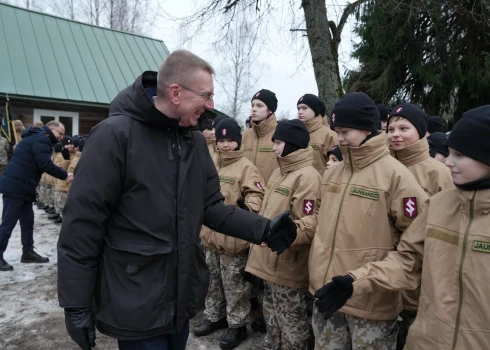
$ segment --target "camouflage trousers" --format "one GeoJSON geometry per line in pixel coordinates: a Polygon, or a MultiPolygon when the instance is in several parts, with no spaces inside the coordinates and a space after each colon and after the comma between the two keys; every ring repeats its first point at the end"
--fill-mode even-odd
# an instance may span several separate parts
{"type": "Polygon", "coordinates": [[[43,203],[51,207],[54,207],[54,195],[53,197],[54,191],[54,186],[50,184],[44,184],[43,197],[42,203],[43,203]]]}
{"type": "Polygon", "coordinates": [[[284,350],[306,350],[309,335],[308,328],[308,318],[306,312],[306,295],[305,290],[281,286],[264,281],[264,289],[263,310],[267,328],[267,333],[265,339],[265,349],[284,350]]]}
{"type": "Polygon", "coordinates": [[[47,184],[43,182],[41,184],[40,182],[37,189],[39,196],[39,198],[40,202],[47,205],[47,184]]]}
{"type": "Polygon", "coordinates": [[[312,324],[315,337],[315,350],[356,350],[360,349],[379,350],[395,350],[397,341],[398,325],[396,320],[390,321],[377,321],[358,318],[341,312],[336,312],[329,320],[324,320],[324,314],[319,312],[315,306],[312,318],[312,324]]]}
{"type": "Polygon", "coordinates": [[[66,202],[67,196],[67,192],[61,191],[55,189],[54,192],[55,211],[60,214],[61,217],[62,215],[62,211],[66,202]]]}
{"type": "Polygon", "coordinates": [[[249,300],[251,285],[240,275],[239,271],[246,266],[248,255],[248,251],[242,252],[234,256],[230,256],[213,252],[206,250],[206,260],[210,273],[210,282],[208,292],[205,301],[205,309],[204,313],[207,319],[212,322],[216,322],[225,317],[226,317],[230,328],[237,328],[243,326],[249,321],[250,311],[250,304],[249,300]]]}

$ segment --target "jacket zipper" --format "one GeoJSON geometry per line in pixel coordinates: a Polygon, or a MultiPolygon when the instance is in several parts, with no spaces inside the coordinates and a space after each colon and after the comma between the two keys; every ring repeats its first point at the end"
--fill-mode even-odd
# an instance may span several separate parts
{"type": "Polygon", "coordinates": [[[476,195],[476,192],[473,192],[473,195],[470,201],[469,217],[469,221],[465,233],[463,243],[461,259],[459,269],[458,283],[459,291],[459,297],[457,313],[456,318],[454,335],[453,339],[452,350],[455,350],[457,344],[460,325],[462,309],[463,297],[463,270],[468,242],[468,238],[471,227],[473,222],[474,216],[474,203],[476,195]]]}
{"type": "Polygon", "coordinates": [[[254,130],[255,133],[257,137],[257,141],[255,154],[254,159],[254,165],[256,165],[258,151],[260,138],[258,132],[254,130]]]}
{"type": "Polygon", "coordinates": [[[324,284],[327,284],[327,275],[333,259],[335,248],[335,244],[337,231],[340,218],[340,214],[343,206],[344,200],[346,193],[351,181],[354,174],[354,169],[352,159],[351,150],[349,146],[348,150],[349,154],[349,158],[351,169],[351,175],[350,175],[347,183],[342,195],[341,202],[338,212],[334,230],[334,233],[332,241],[332,247],[331,254],[327,267],[324,278],[324,284]]]}

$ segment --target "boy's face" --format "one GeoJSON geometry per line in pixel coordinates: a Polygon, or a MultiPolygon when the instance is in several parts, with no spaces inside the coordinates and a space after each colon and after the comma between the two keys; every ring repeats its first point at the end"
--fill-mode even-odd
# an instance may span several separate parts
{"type": "Polygon", "coordinates": [[[327,171],[333,164],[340,162],[339,161],[335,155],[334,154],[330,154],[328,158],[327,164],[326,167],[327,171]]]}
{"type": "Polygon", "coordinates": [[[388,136],[389,142],[391,147],[396,150],[400,150],[405,148],[417,142],[420,138],[419,134],[417,130],[413,124],[408,120],[402,117],[391,117],[388,128],[388,136]]]}
{"type": "Polygon", "coordinates": [[[237,142],[230,139],[221,139],[217,141],[217,147],[220,152],[228,152],[233,151],[238,147],[238,143],[237,142]]]}
{"type": "Polygon", "coordinates": [[[370,131],[341,127],[335,127],[335,130],[337,133],[338,140],[340,145],[344,146],[357,147],[365,140],[367,136],[371,134],[370,131]]]}
{"type": "Polygon", "coordinates": [[[298,115],[298,119],[303,122],[306,122],[314,118],[315,117],[315,113],[311,108],[304,104],[299,104],[297,105],[298,115]]]}
{"type": "Polygon", "coordinates": [[[210,137],[214,137],[214,130],[212,129],[205,129],[203,130],[203,134],[206,138],[210,137]]]}
{"type": "Polygon", "coordinates": [[[489,166],[471,158],[466,156],[459,152],[451,148],[448,149],[450,153],[445,162],[445,165],[450,169],[452,178],[454,184],[459,185],[464,184],[478,180],[490,178],[490,166],[489,166]]]}
{"type": "Polygon", "coordinates": [[[381,121],[382,129],[385,133],[386,131],[387,133],[387,120],[383,120],[381,121]]]}
{"type": "Polygon", "coordinates": [[[273,149],[277,158],[280,158],[282,155],[284,149],[285,143],[285,142],[275,139],[274,142],[273,149]]]}
{"type": "Polygon", "coordinates": [[[262,100],[254,99],[251,104],[252,109],[251,112],[252,121],[259,123],[267,118],[271,113],[271,112],[262,100]]]}

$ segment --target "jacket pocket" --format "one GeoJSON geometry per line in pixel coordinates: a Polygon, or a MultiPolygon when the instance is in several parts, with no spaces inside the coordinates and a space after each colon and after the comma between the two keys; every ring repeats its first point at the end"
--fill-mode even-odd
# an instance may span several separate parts
{"type": "Polygon", "coordinates": [[[208,291],[210,275],[209,270],[207,266],[203,249],[200,243],[194,243],[193,247],[194,251],[192,255],[194,260],[193,264],[190,265],[192,273],[190,275],[188,281],[188,285],[186,285],[187,299],[187,311],[189,318],[194,317],[198,311],[204,309],[204,303],[205,297],[208,291]]]}
{"type": "MultiPolygon", "coordinates": [[[[358,296],[357,299],[360,302],[364,305],[367,305],[369,296],[369,293],[365,293],[358,296]]],[[[362,266],[366,265],[367,263],[374,262],[378,260],[376,256],[368,256],[364,257],[362,266]]]]}
{"type": "Polygon", "coordinates": [[[168,289],[177,287],[167,285],[169,269],[169,262],[176,259],[171,259],[172,245],[144,242],[127,241],[111,238],[106,238],[106,243],[103,255],[103,269],[100,290],[101,303],[97,318],[104,323],[119,329],[142,331],[163,327],[171,321],[174,310],[167,307],[166,300],[168,289]]]}

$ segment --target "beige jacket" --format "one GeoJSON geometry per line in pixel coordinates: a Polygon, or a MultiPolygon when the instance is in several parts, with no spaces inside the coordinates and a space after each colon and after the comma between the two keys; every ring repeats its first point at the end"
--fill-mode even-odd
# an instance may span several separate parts
{"type": "Polygon", "coordinates": [[[366,265],[350,273],[355,277],[353,297],[387,290],[414,289],[421,283],[420,307],[415,321],[409,331],[405,350],[485,350],[489,348],[490,340],[490,283],[488,283],[490,250],[490,190],[468,191],[452,188],[436,194],[427,201],[428,209],[421,214],[404,234],[398,247],[398,251],[390,254],[384,261],[366,265]]]}
{"type": "MultiPolygon", "coordinates": [[[[60,167],[66,171],[67,171],[71,163],[71,162],[75,156],[75,153],[70,153],[70,160],[65,160],[62,155],[61,152],[57,153],[54,162],[54,164],[60,167]]],[[[69,184],[67,184],[65,180],[55,179],[54,178],[55,184],[55,189],[59,191],[66,192],[67,192],[69,188],[69,184]]]]}
{"type": "MultiPolygon", "coordinates": [[[[44,173],[45,183],[49,185],[55,186],[55,181],[56,179],[52,176],[46,173],[44,173]]],[[[54,164],[55,159],[58,153],[52,152],[51,160],[54,164]]]]}
{"type": "Polygon", "coordinates": [[[272,173],[278,166],[278,162],[272,147],[273,147],[272,137],[276,127],[277,123],[275,114],[272,114],[269,118],[261,122],[260,124],[252,123],[252,128],[245,131],[242,137],[242,146],[245,156],[258,168],[267,184],[269,178],[272,173]]]}
{"type": "Polygon", "coordinates": [[[251,248],[246,270],[264,280],[283,286],[294,288],[308,288],[308,261],[310,246],[316,227],[316,218],[313,214],[317,204],[315,199],[321,183],[321,178],[318,172],[312,167],[313,157],[313,149],[309,146],[307,149],[299,150],[279,159],[279,168],[275,170],[270,178],[268,187],[260,213],[263,217],[272,218],[287,210],[291,210],[291,216],[298,226],[297,237],[292,246],[279,256],[268,248],[255,245],[251,248]]]}
{"type": "MultiPolygon", "coordinates": [[[[358,268],[369,262],[383,260],[395,247],[397,237],[406,230],[416,216],[420,214],[421,206],[428,197],[405,166],[390,156],[385,137],[381,135],[372,138],[360,147],[341,146],[344,161],[336,164],[324,174],[320,194],[321,203],[318,215],[318,226],[311,247],[309,266],[310,280],[310,292],[314,293],[331,280],[333,276],[346,274],[350,270],[358,268]]],[[[401,296],[399,292],[380,292],[360,295],[356,298],[351,298],[340,311],[360,318],[374,320],[394,320],[402,310],[401,296]]]]}
{"type": "Polygon", "coordinates": [[[337,141],[337,136],[336,132],[332,131],[328,126],[323,125],[322,117],[315,117],[305,123],[305,125],[310,133],[310,140],[309,144],[313,149],[313,167],[322,175],[324,173],[328,159],[326,159],[326,155],[329,150],[339,143],[337,141]]]}
{"type": "MultiPolygon", "coordinates": [[[[75,170],[76,167],[78,163],[82,153],[78,151],[77,151],[74,156],[72,160],[71,160],[67,170],[68,173],[74,174],[75,170]]],[[[72,183],[71,181],[68,185],[67,190],[68,192],[70,188],[72,183]]]]}
{"type": "MultiPolygon", "coordinates": [[[[219,176],[221,188],[221,192],[225,198],[225,204],[237,205],[237,200],[243,198],[247,206],[254,212],[259,212],[265,192],[265,186],[264,181],[259,171],[248,159],[244,157],[243,151],[236,151],[224,153],[217,151],[215,163],[219,176]]],[[[250,244],[243,240],[218,233],[203,225],[200,235],[204,247],[209,250],[214,252],[233,256],[249,248],[250,244]]]]}
{"type": "Polygon", "coordinates": [[[211,136],[207,136],[209,137],[205,137],[206,142],[208,147],[209,152],[213,160],[214,160],[217,152],[216,147],[216,141],[212,139],[214,138],[211,136]]]}

